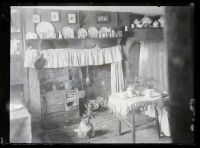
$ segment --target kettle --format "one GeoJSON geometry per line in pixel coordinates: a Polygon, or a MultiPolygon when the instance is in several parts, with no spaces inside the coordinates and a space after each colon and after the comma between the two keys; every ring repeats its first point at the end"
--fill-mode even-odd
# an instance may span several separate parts
{"type": "Polygon", "coordinates": [[[34,65],[37,70],[41,70],[39,69],[43,68],[46,63],[46,59],[45,59],[43,54],[41,54],[39,58],[36,60],[34,65]]]}

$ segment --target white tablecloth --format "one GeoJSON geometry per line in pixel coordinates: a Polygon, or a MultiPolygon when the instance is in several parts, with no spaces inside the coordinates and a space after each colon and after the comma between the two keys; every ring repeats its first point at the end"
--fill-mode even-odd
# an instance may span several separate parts
{"type": "Polygon", "coordinates": [[[123,93],[117,93],[110,96],[108,102],[108,106],[112,112],[113,113],[117,116],[127,116],[130,111],[132,111],[132,109],[137,107],[138,106],[145,105],[147,106],[147,110],[145,111],[145,115],[147,115],[151,117],[155,117],[155,111],[153,106],[151,105],[156,103],[157,105],[159,117],[159,119],[161,130],[162,133],[167,136],[170,136],[170,132],[168,118],[168,113],[165,108],[163,108],[161,107],[163,102],[162,101],[162,97],[160,93],[154,92],[154,93],[151,97],[149,96],[136,96],[130,97],[126,96],[126,92],[121,92],[123,93]]]}
{"type": "Polygon", "coordinates": [[[25,108],[20,109],[15,111],[10,111],[10,143],[31,143],[32,136],[31,125],[31,116],[27,109],[25,108]]]}
{"type": "Polygon", "coordinates": [[[142,104],[154,103],[155,102],[162,101],[161,99],[161,95],[158,93],[156,93],[152,96],[154,97],[140,96],[136,96],[130,97],[126,96],[126,92],[118,93],[116,93],[110,96],[108,101],[108,105],[110,109],[111,109],[114,114],[122,116],[127,116],[130,111],[135,107],[142,104]]]}

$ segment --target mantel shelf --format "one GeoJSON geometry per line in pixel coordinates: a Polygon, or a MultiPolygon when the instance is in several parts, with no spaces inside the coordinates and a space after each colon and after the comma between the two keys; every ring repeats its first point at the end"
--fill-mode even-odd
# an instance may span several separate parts
{"type": "Polygon", "coordinates": [[[71,40],[111,40],[116,39],[120,39],[123,37],[114,37],[110,38],[69,38],[55,39],[50,39],[52,38],[48,39],[28,39],[25,41],[46,41],[44,40],[56,41],[71,40]]]}
{"type": "Polygon", "coordinates": [[[135,29],[130,29],[126,34],[127,37],[132,37],[136,39],[137,41],[141,41],[156,40],[162,40],[163,38],[163,32],[164,28],[133,28],[135,29]]]}
{"type": "Polygon", "coordinates": [[[164,28],[133,28],[126,32],[125,31],[124,37],[118,37],[102,38],[66,38],[58,39],[60,38],[52,39],[53,38],[45,39],[38,39],[40,38],[34,39],[28,39],[25,41],[29,42],[33,42],[48,41],[77,41],[94,40],[117,40],[125,38],[134,38],[138,41],[142,41],[155,40],[162,40],[163,38],[163,32],[164,28]]]}

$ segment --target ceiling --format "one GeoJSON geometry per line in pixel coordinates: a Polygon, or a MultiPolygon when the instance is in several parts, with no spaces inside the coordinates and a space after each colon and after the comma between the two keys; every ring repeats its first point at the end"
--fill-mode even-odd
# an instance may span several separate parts
{"type": "Polygon", "coordinates": [[[140,14],[153,16],[154,15],[164,15],[165,11],[165,7],[163,6],[130,6],[15,6],[15,8],[26,8],[30,9],[30,8],[47,9],[52,9],[67,10],[71,10],[92,11],[102,11],[119,12],[130,12],[140,14]]]}

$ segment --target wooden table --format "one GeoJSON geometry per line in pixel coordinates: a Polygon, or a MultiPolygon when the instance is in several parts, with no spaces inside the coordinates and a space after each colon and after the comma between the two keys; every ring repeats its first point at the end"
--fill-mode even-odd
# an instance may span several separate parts
{"type": "Polygon", "coordinates": [[[116,94],[109,97],[108,105],[111,110],[117,117],[119,119],[118,124],[118,134],[121,135],[121,124],[124,123],[128,125],[128,126],[132,128],[131,130],[132,132],[132,139],[134,144],[136,140],[135,131],[136,131],[135,116],[135,110],[139,107],[143,106],[144,105],[153,105],[155,110],[156,115],[155,118],[151,118],[154,119],[151,121],[156,121],[157,128],[159,137],[160,139],[160,128],[158,116],[157,102],[162,101],[162,98],[160,94],[158,94],[153,97],[149,97],[141,96],[126,98],[122,97],[118,97],[118,94],[116,94]],[[132,124],[125,120],[124,117],[127,117],[128,113],[132,112],[132,124]]]}

